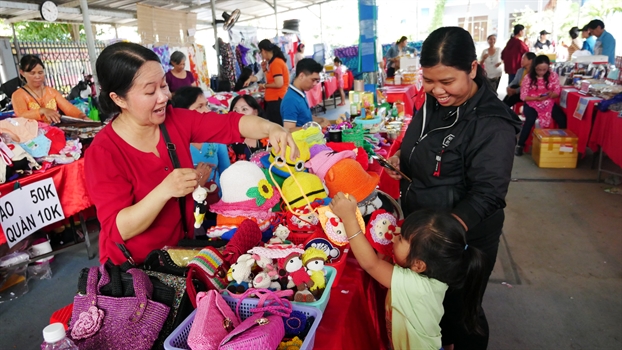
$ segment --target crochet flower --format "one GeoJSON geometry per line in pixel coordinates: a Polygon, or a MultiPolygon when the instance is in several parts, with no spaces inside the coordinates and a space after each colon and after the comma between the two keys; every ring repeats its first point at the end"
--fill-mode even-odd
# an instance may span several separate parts
{"type": "Polygon", "coordinates": [[[268,181],[262,178],[259,182],[257,187],[252,187],[248,190],[246,194],[247,196],[255,199],[257,206],[261,206],[269,199],[273,197],[274,191],[272,187],[268,181]]]}
{"type": "Polygon", "coordinates": [[[289,341],[280,343],[277,350],[298,350],[302,347],[303,343],[301,339],[300,340],[297,336],[295,337],[289,341]]]}
{"type": "Polygon", "coordinates": [[[92,306],[85,312],[80,313],[78,320],[74,323],[71,335],[73,339],[84,339],[95,335],[102,325],[104,317],[104,311],[99,309],[95,306],[92,306]]]}

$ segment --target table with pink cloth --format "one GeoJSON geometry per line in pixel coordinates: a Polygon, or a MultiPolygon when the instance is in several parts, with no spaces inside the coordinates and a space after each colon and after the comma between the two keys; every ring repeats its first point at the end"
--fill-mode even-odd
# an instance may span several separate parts
{"type": "Polygon", "coordinates": [[[423,89],[419,90],[417,88],[417,84],[411,85],[400,85],[394,86],[388,85],[382,88],[384,92],[387,102],[392,103],[400,101],[404,103],[405,113],[409,115],[413,114],[416,105],[419,110],[423,104],[424,99],[420,99],[421,95],[425,95],[423,89]]]}
{"type": "Polygon", "coordinates": [[[320,84],[316,84],[312,89],[306,92],[307,99],[308,101],[309,107],[314,107],[322,103],[323,101],[322,85],[320,84]]]}
{"type": "Polygon", "coordinates": [[[560,106],[566,115],[567,121],[567,129],[571,130],[578,138],[578,152],[585,157],[586,147],[589,147],[594,150],[593,144],[590,140],[590,135],[593,131],[593,126],[595,122],[598,100],[590,100],[581,119],[575,118],[574,113],[581,98],[588,96],[580,94],[575,88],[564,88],[569,90],[566,101],[566,107],[562,107],[560,106]]]}
{"type": "MultiPolygon", "coordinates": [[[[598,111],[589,142],[592,145],[601,149],[599,164],[598,178],[600,181],[600,174],[602,171],[602,155],[603,151],[616,165],[622,167],[622,117],[619,116],[621,112],[611,111],[598,111]]],[[[603,172],[611,173],[610,171],[605,171],[603,172]]],[[[613,173],[614,174],[620,175],[621,174],[613,173]]]]}
{"type": "Polygon", "coordinates": [[[329,99],[338,89],[337,78],[334,76],[330,76],[323,82],[324,86],[325,94],[325,99],[329,99]]]}

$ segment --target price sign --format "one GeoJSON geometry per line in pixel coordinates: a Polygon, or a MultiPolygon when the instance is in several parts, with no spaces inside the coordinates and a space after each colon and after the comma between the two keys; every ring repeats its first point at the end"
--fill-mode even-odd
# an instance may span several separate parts
{"type": "Polygon", "coordinates": [[[12,247],[36,231],[48,225],[59,221],[65,218],[53,180],[49,178],[23,187],[12,192],[0,198],[0,222],[6,238],[9,247],[12,247]]]}

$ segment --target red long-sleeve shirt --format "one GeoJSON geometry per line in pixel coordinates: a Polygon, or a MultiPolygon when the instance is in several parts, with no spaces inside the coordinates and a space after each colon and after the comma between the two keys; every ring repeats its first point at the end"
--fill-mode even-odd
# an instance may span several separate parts
{"type": "Polygon", "coordinates": [[[519,68],[521,68],[521,61],[523,54],[529,52],[529,47],[520,39],[515,37],[511,37],[508,42],[506,46],[501,53],[501,58],[504,63],[505,71],[508,74],[516,74],[519,68]]]}
{"type": "MultiPolygon", "coordinates": [[[[110,257],[115,264],[122,264],[126,259],[115,243],[124,243],[137,263],[142,263],[149,252],[170,245],[174,246],[184,236],[181,221],[179,205],[175,198],[170,199],[165,205],[158,216],[146,231],[124,242],[121,237],[116,222],[116,217],[121,210],[135,204],[144,198],[174,170],[162,134],[157,147],[160,157],[137,150],[122,139],[109,124],[97,135],[85,155],[85,174],[88,193],[96,207],[98,218],[101,224],[100,239],[100,262],[104,262],[110,257]]],[[[236,113],[222,115],[211,113],[202,114],[192,111],[168,107],[166,112],[167,116],[164,122],[172,143],[176,144],[176,151],[182,168],[194,168],[189,149],[190,142],[213,142],[229,144],[242,141],[239,131],[239,121],[243,115],[236,113]]],[[[186,220],[188,229],[193,228],[193,199],[189,194],[186,198],[186,220]]]]}

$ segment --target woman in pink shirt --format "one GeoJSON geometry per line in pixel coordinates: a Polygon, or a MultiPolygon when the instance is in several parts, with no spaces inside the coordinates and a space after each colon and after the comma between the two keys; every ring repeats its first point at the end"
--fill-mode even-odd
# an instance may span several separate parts
{"type": "Polygon", "coordinates": [[[121,42],[106,47],[97,59],[96,67],[101,88],[99,102],[104,111],[115,115],[114,119],[97,135],[85,155],[85,174],[88,193],[96,207],[101,226],[100,239],[100,261],[104,262],[110,258],[114,264],[120,264],[132,257],[136,263],[141,264],[149,252],[167,245],[174,246],[184,237],[192,237],[193,217],[193,198],[189,196],[207,174],[193,168],[189,147],[191,142],[214,142],[227,144],[242,141],[244,137],[259,139],[269,137],[277,152],[285,157],[285,146],[290,145],[294,151],[292,157],[296,157],[298,152],[291,136],[283,127],[256,116],[247,116],[237,113],[223,115],[178,109],[168,106],[170,94],[159,59],[152,51],[138,44],[121,42]],[[126,247],[123,252],[119,245],[126,247]]]}
{"type": "Polygon", "coordinates": [[[557,127],[561,129],[566,129],[566,115],[554,101],[560,96],[561,88],[559,78],[557,74],[550,70],[550,61],[547,55],[540,55],[533,60],[531,68],[529,72],[525,77],[521,85],[521,100],[526,102],[523,108],[524,115],[526,119],[523,125],[515,152],[515,156],[522,156],[525,143],[537,118],[541,128],[551,128],[553,119],[557,123],[557,127]]]}

